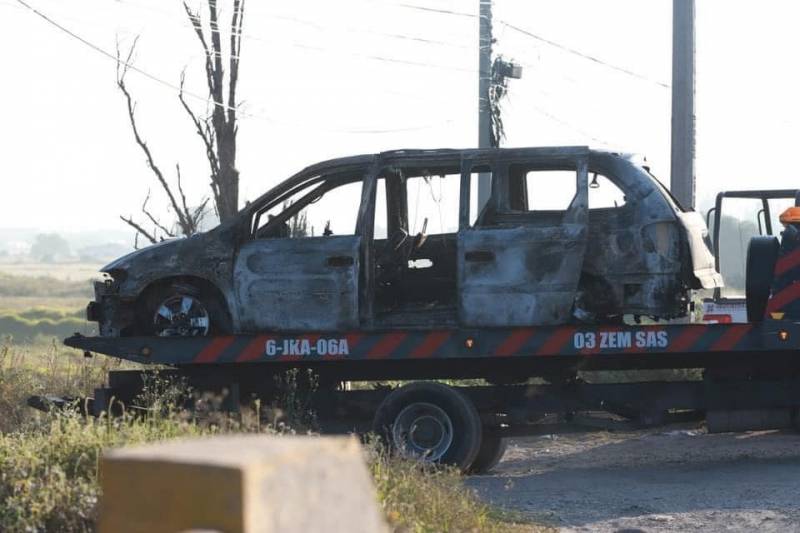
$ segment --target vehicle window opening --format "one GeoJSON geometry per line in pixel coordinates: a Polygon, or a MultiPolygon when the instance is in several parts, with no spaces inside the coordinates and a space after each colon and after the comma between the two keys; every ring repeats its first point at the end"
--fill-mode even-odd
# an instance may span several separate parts
{"type": "Polygon", "coordinates": [[[386,232],[376,231],[374,240],[375,264],[375,289],[374,304],[376,322],[388,326],[426,324],[435,315],[443,320],[455,320],[456,280],[456,234],[458,227],[460,188],[460,167],[388,167],[378,174],[375,214],[375,229],[385,224],[386,232]]]}
{"type": "Polygon", "coordinates": [[[576,196],[577,191],[576,170],[566,170],[528,169],[521,165],[511,165],[509,169],[509,194],[510,208],[514,211],[566,211],[576,196]]]}
{"type": "Polygon", "coordinates": [[[723,202],[723,215],[720,222],[720,236],[718,250],[720,261],[720,273],[723,277],[725,285],[721,292],[723,297],[737,298],[744,297],[747,247],[751,238],[759,235],[759,214],[763,205],[761,199],[739,198],[725,198],[723,202]]]}
{"type": "Polygon", "coordinates": [[[536,161],[535,162],[513,163],[499,167],[496,171],[498,185],[493,193],[498,198],[493,198],[485,214],[479,218],[479,225],[507,227],[517,226],[521,224],[533,224],[544,227],[553,227],[561,225],[564,219],[578,198],[578,176],[576,167],[569,163],[556,164],[544,166],[536,161]],[[497,208],[496,213],[492,208],[491,203],[497,208]]]}
{"type": "Polygon", "coordinates": [[[491,185],[493,177],[491,166],[486,165],[477,165],[472,167],[468,178],[469,184],[469,203],[467,213],[467,225],[472,228],[490,225],[489,221],[493,219],[494,210],[486,197],[479,206],[479,185],[481,176],[486,176],[491,185]]]}
{"type": "Polygon", "coordinates": [[[597,172],[590,172],[589,179],[588,202],[589,209],[610,209],[622,207],[626,204],[627,200],[623,191],[611,180],[607,177],[597,172]]]}
{"type": "Polygon", "coordinates": [[[347,178],[330,179],[321,183],[317,180],[302,185],[288,191],[271,202],[268,206],[257,213],[254,222],[254,238],[287,238],[324,237],[332,235],[355,235],[358,211],[357,207],[361,194],[362,181],[351,176],[347,178]]]}

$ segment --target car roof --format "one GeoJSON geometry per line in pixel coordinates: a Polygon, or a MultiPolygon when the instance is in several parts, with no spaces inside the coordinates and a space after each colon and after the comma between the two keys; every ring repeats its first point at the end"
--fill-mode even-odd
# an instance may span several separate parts
{"type": "Polygon", "coordinates": [[[638,155],[611,150],[594,148],[589,146],[544,146],[540,147],[492,148],[468,148],[464,149],[450,148],[426,149],[397,149],[371,154],[364,154],[330,159],[316,163],[295,174],[295,176],[311,174],[330,168],[373,163],[377,158],[388,159],[436,159],[449,156],[469,157],[474,158],[496,156],[500,155],[522,157],[554,157],[592,155],[609,155],[627,159],[637,158],[638,155]]]}
{"type": "Polygon", "coordinates": [[[593,148],[588,146],[544,146],[540,147],[495,148],[472,148],[464,149],[450,148],[428,149],[397,149],[376,153],[355,155],[330,159],[313,164],[303,169],[264,193],[251,203],[255,205],[260,204],[265,197],[278,190],[287,190],[315,175],[334,170],[344,171],[351,169],[355,171],[360,168],[369,166],[379,159],[398,160],[415,160],[420,161],[441,159],[454,156],[472,158],[488,158],[500,156],[513,157],[575,157],[593,155],[604,155],[626,159],[634,159],[636,155],[609,150],[593,148]]]}

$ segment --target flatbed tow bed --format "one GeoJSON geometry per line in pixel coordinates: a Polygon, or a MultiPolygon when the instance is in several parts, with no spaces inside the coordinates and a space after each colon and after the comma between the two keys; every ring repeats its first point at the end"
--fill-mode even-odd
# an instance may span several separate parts
{"type": "Polygon", "coordinates": [[[65,345],[91,353],[100,353],[139,363],[169,365],[187,371],[213,366],[215,372],[274,373],[292,367],[311,368],[334,381],[400,379],[461,378],[494,378],[513,371],[512,377],[545,376],[570,370],[625,370],[667,368],[698,368],[748,366],[757,362],[762,369],[767,361],[800,366],[800,324],[792,321],[767,320],[751,324],[713,324],[581,326],[514,328],[367,331],[318,333],[286,333],[205,337],[141,337],[111,338],[74,336],[65,340],[65,345]]]}
{"type": "MultiPolygon", "coordinates": [[[[705,419],[710,432],[774,429],[800,426],[800,207],[793,207],[780,218],[787,228],[780,243],[773,237],[753,238],[747,254],[747,291],[748,323],[615,325],[570,324],[561,326],[368,330],[320,332],[289,332],[203,337],[69,337],[66,346],[140,363],[172,367],[166,373],[185,379],[195,390],[227,392],[228,407],[235,409],[250,398],[275,399],[276,377],[291,369],[309,369],[318,377],[318,386],[309,399],[323,429],[342,431],[374,431],[393,447],[427,460],[455,465],[465,471],[486,472],[501,458],[507,436],[584,429],[661,425],[677,419],[705,419]],[[591,371],[639,371],[651,369],[700,369],[703,375],[681,381],[652,381],[643,373],[628,374],[627,380],[610,374],[599,377],[591,371]],[[450,385],[429,380],[485,378],[487,385],[450,385]],[[341,382],[378,381],[372,388],[349,390],[341,382]],[[379,383],[399,380],[412,382],[393,388],[379,383]],[[544,384],[531,384],[531,377],[544,378],[544,384]]],[[[93,415],[111,410],[111,398],[129,404],[142,391],[144,371],[110,371],[107,386],[96,390],[92,405],[93,415]]]]}
{"type": "MultiPolygon", "coordinates": [[[[310,369],[319,377],[320,388],[311,401],[323,429],[334,431],[365,431],[379,427],[378,415],[394,391],[404,390],[381,385],[371,389],[345,390],[333,384],[349,381],[415,380],[485,378],[489,384],[449,387],[475,407],[484,434],[495,438],[566,431],[652,426],[690,419],[706,419],[710,432],[791,427],[796,424],[800,403],[800,324],[787,320],[766,320],[748,324],[687,324],[598,326],[572,325],[555,327],[372,331],[317,333],[292,333],[181,338],[142,337],[114,338],[72,336],[64,344],[91,353],[100,353],[139,363],[169,366],[168,374],[186,379],[196,390],[227,391],[230,408],[253,396],[269,397],[276,376],[291,368],[310,369]],[[577,371],[668,369],[703,369],[703,380],[588,383],[577,376],[577,371]],[[543,376],[547,384],[526,384],[528,377],[543,376]]],[[[96,415],[108,409],[108,399],[129,402],[142,390],[142,371],[111,371],[107,387],[96,390],[92,405],[96,415]]],[[[472,471],[482,471],[494,465],[485,462],[465,467],[463,461],[450,461],[472,471]]]]}

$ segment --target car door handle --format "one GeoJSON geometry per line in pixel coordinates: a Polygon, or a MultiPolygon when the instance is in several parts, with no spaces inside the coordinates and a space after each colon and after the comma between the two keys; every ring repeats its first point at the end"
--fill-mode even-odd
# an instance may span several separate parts
{"type": "Polygon", "coordinates": [[[470,251],[466,252],[465,256],[465,260],[471,262],[492,262],[495,258],[495,254],[490,251],[485,251],[479,250],[477,251],[470,251]]]}
{"type": "Polygon", "coordinates": [[[334,267],[345,267],[354,265],[355,261],[352,256],[332,256],[327,258],[326,262],[327,266],[334,267]]]}

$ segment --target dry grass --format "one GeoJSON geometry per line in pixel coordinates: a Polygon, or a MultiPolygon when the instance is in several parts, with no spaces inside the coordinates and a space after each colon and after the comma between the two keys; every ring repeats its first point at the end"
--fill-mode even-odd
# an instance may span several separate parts
{"type": "MultiPolygon", "coordinates": [[[[57,393],[69,396],[80,396],[88,393],[102,382],[108,370],[121,367],[118,361],[100,356],[87,361],[77,352],[62,347],[56,342],[41,342],[35,345],[0,345],[0,531],[73,532],[92,531],[99,494],[97,466],[100,454],[107,448],[170,438],[230,432],[263,432],[274,434],[291,430],[261,423],[258,417],[205,412],[202,420],[180,410],[178,398],[184,392],[178,384],[157,382],[148,385],[142,401],[150,407],[144,416],[126,416],[116,419],[87,419],[71,413],[39,413],[25,406],[25,399],[32,394],[57,393]]],[[[395,531],[411,532],[484,531],[496,532],[547,531],[532,525],[520,524],[483,503],[464,485],[460,476],[453,470],[425,468],[405,460],[389,457],[370,443],[370,467],[384,515],[395,531]]],[[[281,409],[285,412],[297,411],[298,398],[288,394],[281,409]]]]}
{"type": "Polygon", "coordinates": [[[26,401],[29,396],[51,394],[73,397],[90,395],[93,389],[104,382],[107,371],[123,367],[123,362],[101,356],[86,360],[79,351],[66,348],[54,339],[40,339],[37,343],[23,345],[11,343],[7,341],[0,344],[0,433],[14,431],[23,428],[36,419],[38,413],[27,406],[26,401]]]}
{"type": "Polygon", "coordinates": [[[479,500],[474,492],[463,485],[463,478],[455,469],[435,468],[384,454],[379,444],[371,444],[368,448],[371,454],[370,466],[378,496],[383,505],[387,520],[395,531],[432,532],[446,531],[463,532],[519,532],[524,531],[542,533],[553,531],[549,528],[524,522],[517,517],[501,512],[479,500]]]}
{"type": "Polygon", "coordinates": [[[27,262],[0,262],[0,273],[16,276],[25,277],[47,277],[62,281],[85,282],[93,278],[99,277],[98,269],[103,265],[88,263],[71,262],[69,263],[49,263],[27,262]]]}

